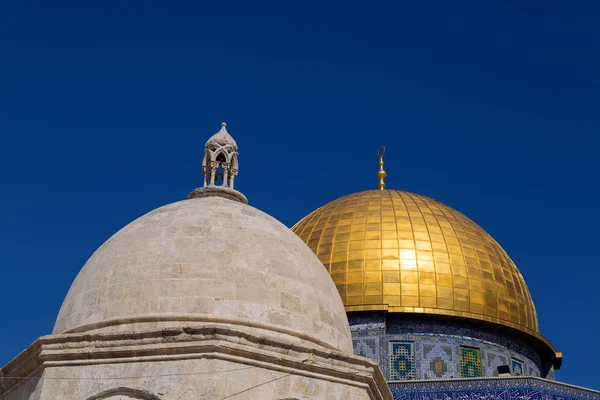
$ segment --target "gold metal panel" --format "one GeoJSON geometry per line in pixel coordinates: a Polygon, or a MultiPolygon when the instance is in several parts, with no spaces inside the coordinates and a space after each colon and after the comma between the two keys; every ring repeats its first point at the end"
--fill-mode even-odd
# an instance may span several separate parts
{"type": "MultiPolygon", "coordinates": [[[[381,295],[383,290],[382,285],[381,283],[365,283],[364,286],[364,297],[371,296],[381,295]]],[[[366,303],[369,304],[378,304],[376,303],[366,303]]]]}
{"type": "Polygon", "coordinates": [[[363,297],[361,296],[357,297],[353,296],[351,297],[346,297],[346,300],[345,305],[350,306],[355,305],[359,305],[363,304],[363,297]]]}
{"type": "Polygon", "coordinates": [[[537,317],[527,286],[514,263],[493,238],[467,217],[455,210],[430,198],[412,193],[393,190],[373,190],[351,194],[336,200],[316,210],[291,228],[316,254],[329,271],[339,291],[348,311],[383,310],[391,312],[420,312],[456,316],[494,322],[522,330],[539,336],[537,317]]]}
{"type": "Polygon", "coordinates": [[[444,298],[438,297],[437,300],[437,306],[442,312],[439,314],[444,314],[443,310],[453,310],[454,308],[454,303],[452,298],[448,299],[449,298],[444,298]]]}
{"type": "Polygon", "coordinates": [[[484,300],[484,295],[482,292],[470,291],[469,295],[472,306],[474,304],[485,305],[484,300]]]}
{"type": "Polygon", "coordinates": [[[418,283],[418,272],[416,271],[404,271],[404,270],[400,272],[401,283],[418,283]]]}
{"type": "Polygon", "coordinates": [[[399,296],[388,296],[384,295],[384,303],[388,305],[389,306],[400,306],[401,304],[401,297],[399,296]]]}
{"type": "Polygon", "coordinates": [[[397,259],[385,259],[383,260],[382,261],[382,268],[384,271],[389,270],[398,271],[400,267],[399,262],[397,259]]]}
{"type": "Polygon", "coordinates": [[[455,289],[459,289],[463,290],[464,289],[468,289],[468,278],[466,277],[461,276],[453,275],[453,286],[455,289]]]}
{"type": "Polygon", "coordinates": [[[346,262],[347,260],[347,252],[345,251],[341,252],[334,252],[332,255],[331,263],[343,262],[346,262]]]}
{"type": "Polygon", "coordinates": [[[364,304],[371,305],[379,305],[383,303],[383,296],[381,295],[372,296],[374,295],[370,296],[365,296],[364,299],[364,304]]]}
{"type": "Polygon", "coordinates": [[[363,270],[364,260],[349,260],[348,262],[347,271],[350,272],[359,272],[363,270]]]}
{"type": "Polygon", "coordinates": [[[401,259],[400,261],[401,269],[404,270],[416,270],[417,268],[417,264],[416,260],[412,259],[401,259]]]}
{"type": "Polygon", "coordinates": [[[435,285],[427,284],[423,284],[421,281],[419,284],[419,296],[422,297],[435,297],[436,295],[436,287],[435,285]]]}
{"type": "Polygon", "coordinates": [[[379,271],[381,270],[381,266],[382,260],[380,259],[368,259],[363,261],[363,266],[365,271],[370,271],[374,270],[379,271]]]}
{"type": "Polygon", "coordinates": [[[334,251],[338,252],[343,251],[347,251],[349,246],[349,245],[348,241],[344,240],[345,241],[337,241],[336,239],[334,251]]]}
{"type": "Polygon", "coordinates": [[[367,283],[374,283],[381,282],[382,280],[382,272],[380,271],[365,271],[364,274],[364,282],[367,283]]]}
{"type": "Polygon", "coordinates": [[[432,272],[425,272],[420,270],[422,269],[419,269],[419,283],[422,284],[430,284],[435,285],[436,283],[436,278],[434,273],[432,272]]]}
{"type": "Polygon", "coordinates": [[[386,283],[393,283],[396,285],[395,286],[399,287],[398,283],[400,283],[400,275],[398,271],[383,271],[383,282],[386,283]]]}
{"type": "Polygon", "coordinates": [[[418,267],[418,270],[422,272],[430,272],[434,273],[436,271],[435,268],[434,263],[431,261],[423,261],[419,260],[417,263],[418,267]]]}
{"type": "Polygon", "coordinates": [[[472,303],[470,303],[470,312],[472,313],[476,313],[481,314],[485,313],[485,306],[480,304],[472,303]]]}
{"type": "Polygon", "coordinates": [[[418,307],[419,305],[419,300],[417,296],[402,296],[401,299],[402,305],[405,307],[418,307]]]}
{"type": "Polygon", "coordinates": [[[358,283],[351,283],[351,281],[347,281],[350,283],[346,286],[347,296],[350,297],[362,296],[363,292],[362,285],[362,283],[356,284],[358,283]]]}
{"type": "Polygon", "coordinates": [[[419,303],[420,307],[436,308],[437,304],[436,298],[434,297],[420,297],[419,299],[419,303]]]}
{"type": "Polygon", "coordinates": [[[341,272],[331,272],[330,274],[335,281],[333,281],[339,283],[337,284],[342,284],[344,283],[346,278],[345,275],[346,275],[345,271],[341,272]]]}
{"type": "Polygon", "coordinates": [[[446,299],[453,300],[453,289],[452,287],[442,286],[438,286],[436,287],[437,291],[437,297],[446,299]]]}
{"type": "Polygon", "coordinates": [[[400,296],[400,289],[399,285],[392,283],[383,283],[383,292],[384,296],[400,296]]]}
{"type": "Polygon", "coordinates": [[[418,296],[419,293],[418,288],[418,284],[410,283],[402,283],[401,285],[401,289],[402,295],[407,296],[418,296]]]}
{"type": "Polygon", "coordinates": [[[449,263],[437,262],[436,261],[435,266],[436,272],[439,274],[446,274],[450,275],[451,273],[451,268],[449,263]]]}
{"type": "Polygon", "coordinates": [[[399,257],[397,248],[384,248],[382,251],[382,258],[387,260],[392,259],[398,260],[399,257]]]}

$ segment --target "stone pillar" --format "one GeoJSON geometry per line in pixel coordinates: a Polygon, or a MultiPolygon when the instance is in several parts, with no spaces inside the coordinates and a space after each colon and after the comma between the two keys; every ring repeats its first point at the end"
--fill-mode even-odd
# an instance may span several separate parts
{"type": "Polygon", "coordinates": [[[211,161],[211,172],[210,185],[213,186],[215,185],[216,173],[220,163],[217,161],[211,161]]]}
{"type": "Polygon", "coordinates": [[[222,185],[227,187],[228,185],[228,179],[229,163],[222,163],[223,171],[223,181],[222,185]]]}

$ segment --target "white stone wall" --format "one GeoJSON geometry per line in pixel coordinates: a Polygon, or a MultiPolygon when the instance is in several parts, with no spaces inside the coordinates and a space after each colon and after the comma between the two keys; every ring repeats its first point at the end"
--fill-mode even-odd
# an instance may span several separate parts
{"type": "Polygon", "coordinates": [[[41,393],[36,393],[36,384],[25,384],[1,400],[98,400],[102,398],[113,400],[135,399],[188,400],[225,400],[286,399],[290,398],[305,399],[333,399],[348,400],[369,398],[366,389],[324,379],[317,379],[289,373],[220,360],[200,359],[171,361],[62,366],[47,368],[40,383],[41,393]],[[102,393],[106,393],[107,397],[102,397],[102,393]]]}
{"type": "Polygon", "coordinates": [[[87,333],[44,336],[37,340],[8,364],[0,370],[0,400],[78,400],[124,399],[161,400],[175,400],[198,399],[208,400],[245,399],[355,399],[392,400],[384,377],[376,363],[368,359],[325,349],[310,342],[303,343],[263,335],[260,330],[232,325],[208,325],[185,326],[143,331],[87,333]],[[24,380],[18,377],[33,377],[24,380]]]}
{"type": "Polygon", "coordinates": [[[0,400],[40,400],[41,391],[42,383],[41,377],[43,377],[41,371],[39,374],[35,374],[31,376],[26,379],[22,379],[15,388],[11,388],[10,392],[8,394],[4,394],[2,389],[0,387],[0,400]]]}

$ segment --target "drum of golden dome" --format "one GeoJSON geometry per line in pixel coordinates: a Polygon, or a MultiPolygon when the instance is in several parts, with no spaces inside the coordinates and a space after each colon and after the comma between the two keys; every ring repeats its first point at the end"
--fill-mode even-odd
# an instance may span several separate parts
{"type": "Polygon", "coordinates": [[[523,277],[509,256],[487,232],[461,213],[433,199],[415,193],[380,189],[351,194],[333,201],[314,211],[291,228],[316,254],[328,270],[338,289],[347,311],[375,310],[393,312],[423,313],[467,318],[490,322],[521,330],[540,338],[536,313],[532,299],[523,277]]]}

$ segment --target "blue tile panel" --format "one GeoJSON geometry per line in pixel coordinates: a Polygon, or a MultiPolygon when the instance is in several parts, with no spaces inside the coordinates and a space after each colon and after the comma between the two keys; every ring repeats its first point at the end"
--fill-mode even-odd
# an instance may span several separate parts
{"type": "Polygon", "coordinates": [[[460,346],[460,355],[461,377],[467,378],[482,377],[482,371],[480,349],[476,348],[460,346]]]}
{"type": "Polygon", "coordinates": [[[513,376],[521,376],[526,375],[525,371],[524,370],[524,363],[521,361],[514,358],[512,358],[511,363],[511,371],[513,376]]]}
{"type": "Polygon", "coordinates": [[[359,340],[353,340],[353,346],[354,354],[360,356],[369,358],[376,361],[380,360],[380,342],[379,338],[375,337],[366,337],[359,340]]]}
{"type": "Polygon", "coordinates": [[[415,369],[414,344],[412,342],[396,341],[389,341],[390,365],[390,376],[392,380],[410,380],[416,378],[415,369]]]}
{"type": "Polygon", "coordinates": [[[505,400],[600,400],[600,392],[588,389],[573,386],[535,377],[515,377],[511,378],[485,378],[394,382],[389,382],[388,384],[395,400],[505,400]]]}
{"type": "Polygon", "coordinates": [[[427,379],[439,379],[456,377],[458,374],[458,364],[454,352],[453,346],[433,341],[422,340],[421,344],[420,365],[424,366],[420,369],[422,372],[422,378],[427,379]]]}

